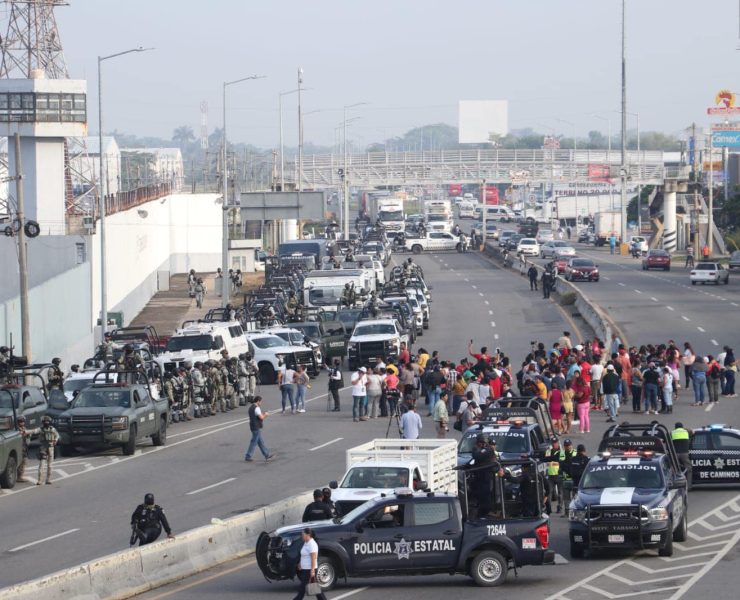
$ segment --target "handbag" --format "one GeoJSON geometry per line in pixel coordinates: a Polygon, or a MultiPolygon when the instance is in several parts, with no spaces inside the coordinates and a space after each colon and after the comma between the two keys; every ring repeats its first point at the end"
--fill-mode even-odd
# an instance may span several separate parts
{"type": "Polygon", "coordinates": [[[453,425],[453,428],[458,431],[462,431],[462,423],[463,425],[462,419],[457,419],[453,425]]]}
{"type": "Polygon", "coordinates": [[[307,584],[306,589],[306,594],[310,596],[317,596],[322,593],[321,587],[318,582],[314,579],[307,584]]]}

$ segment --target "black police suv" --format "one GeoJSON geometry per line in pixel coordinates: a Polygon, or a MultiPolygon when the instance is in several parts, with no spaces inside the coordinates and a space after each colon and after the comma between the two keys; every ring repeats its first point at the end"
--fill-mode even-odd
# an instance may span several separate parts
{"type": "Polygon", "coordinates": [[[576,496],[569,506],[569,521],[570,555],[575,558],[582,557],[586,551],[602,549],[632,549],[657,548],[660,556],[673,556],[673,541],[684,542],[687,536],[687,480],[679,465],[668,431],[660,424],[654,422],[649,425],[616,425],[606,432],[599,448],[599,453],[590,460],[580,481],[576,496]]]}
{"type": "Polygon", "coordinates": [[[331,589],[340,578],[357,577],[437,574],[441,573],[469,575],[480,586],[495,586],[504,583],[509,568],[530,565],[553,564],[555,554],[549,547],[549,522],[546,516],[526,518],[464,518],[460,502],[456,497],[437,493],[399,490],[394,494],[377,498],[366,503],[337,519],[283,527],[270,534],[263,532],[257,541],[256,556],[259,566],[267,580],[282,580],[294,578],[302,544],[301,531],[307,525],[314,529],[319,550],[316,578],[323,590],[331,589]]]}
{"type": "Polygon", "coordinates": [[[740,430],[720,424],[714,424],[694,430],[690,442],[689,455],[692,467],[692,485],[740,484],[740,430]]]}

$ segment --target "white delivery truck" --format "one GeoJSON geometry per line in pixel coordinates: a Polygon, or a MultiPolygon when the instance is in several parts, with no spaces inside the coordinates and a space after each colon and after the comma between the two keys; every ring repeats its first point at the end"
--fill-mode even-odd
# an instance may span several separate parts
{"type": "Polygon", "coordinates": [[[453,225],[453,217],[450,200],[430,200],[425,202],[424,207],[424,215],[427,231],[440,231],[451,232],[453,225]]]}
{"type": "Polygon", "coordinates": [[[428,489],[434,491],[443,491],[453,495],[457,495],[457,446],[455,440],[429,439],[408,440],[404,439],[376,439],[346,451],[346,473],[340,481],[330,481],[333,500],[340,515],[344,514],[364,503],[383,494],[390,494],[399,488],[428,489]]]}
{"type": "Polygon", "coordinates": [[[403,198],[393,197],[381,197],[379,198],[372,198],[370,204],[370,215],[374,223],[378,219],[386,230],[386,235],[392,237],[397,233],[405,231],[405,225],[404,202],[403,198]]]}
{"type": "Polygon", "coordinates": [[[607,211],[601,211],[594,214],[594,223],[595,245],[600,246],[604,245],[613,233],[619,238],[621,234],[622,219],[620,210],[609,210],[607,211]]]}
{"type": "Polygon", "coordinates": [[[358,302],[365,296],[375,290],[375,274],[373,268],[365,269],[358,268],[356,269],[335,269],[316,271],[310,271],[306,276],[303,283],[303,304],[307,307],[336,307],[341,299],[345,284],[349,284],[354,291],[358,302]]]}

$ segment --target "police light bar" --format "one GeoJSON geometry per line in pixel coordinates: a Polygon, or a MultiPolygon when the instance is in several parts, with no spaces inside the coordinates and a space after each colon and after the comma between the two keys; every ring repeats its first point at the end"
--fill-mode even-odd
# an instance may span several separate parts
{"type": "Polygon", "coordinates": [[[602,459],[606,459],[610,458],[612,453],[609,451],[604,451],[599,454],[602,459]]]}
{"type": "Polygon", "coordinates": [[[414,491],[410,488],[398,488],[394,490],[394,492],[397,497],[409,497],[413,496],[414,491]]]}
{"type": "Polygon", "coordinates": [[[515,427],[521,427],[524,425],[525,421],[521,420],[516,420],[512,422],[515,427]]]}
{"type": "Polygon", "coordinates": [[[712,431],[721,431],[725,428],[725,424],[710,424],[708,428],[712,431]]]}
{"type": "Polygon", "coordinates": [[[651,458],[654,456],[654,452],[651,450],[646,450],[641,453],[644,458],[651,458]]]}

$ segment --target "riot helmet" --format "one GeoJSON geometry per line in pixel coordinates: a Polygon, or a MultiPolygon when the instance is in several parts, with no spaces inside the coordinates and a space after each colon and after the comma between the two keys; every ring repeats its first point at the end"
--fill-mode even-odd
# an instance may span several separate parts
{"type": "Polygon", "coordinates": [[[150,493],[146,493],[148,494],[145,494],[144,503],[145,505],[149,505],[150,506],[154,505],[155,500],[154,498],[154,494],[150,493]]]}

